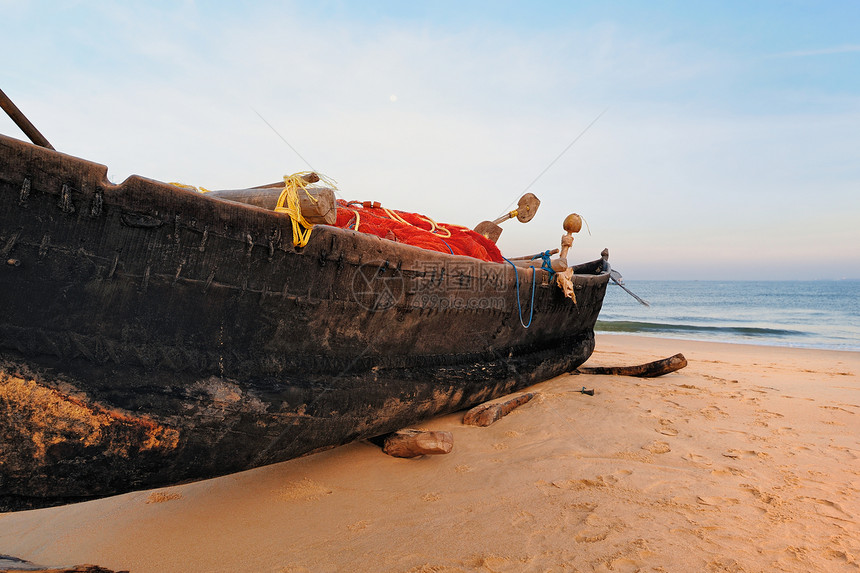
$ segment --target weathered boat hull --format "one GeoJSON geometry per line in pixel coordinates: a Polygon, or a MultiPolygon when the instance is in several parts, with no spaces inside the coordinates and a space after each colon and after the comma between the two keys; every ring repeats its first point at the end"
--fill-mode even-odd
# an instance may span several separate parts
{"type": "Polygon", "coordinates": [[[545,271],[537,271],[533,299],[531,271],[519,270],[519,291],[512,267],[418,249],[347,230],[317,225],[306,248],[294,248],[289,217],[262,209],[215,199],[133,175],[119,186],[109,183],[103,166],[0,136],[0,457],[0,495],[7,508],[44,505],[221,475],[295,457],[309,452],[392,431],[434,415],[455,411],[568,371],[585,361],[594,349],[593,330],[608,280],[597,262],[579,267],[574,278],[577,304],[564,297],[545,271]],[[521,326],[518,303],[526,320],[534,308],[530,328],[521,326]]]}

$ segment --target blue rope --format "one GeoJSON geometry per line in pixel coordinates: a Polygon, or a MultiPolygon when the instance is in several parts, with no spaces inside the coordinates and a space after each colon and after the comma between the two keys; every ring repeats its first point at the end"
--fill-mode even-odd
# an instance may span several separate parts
{"type": "Polygon", "coordinates": [[[505,261],[509,263],[513,268],[515,272],[517,301],[520,321],[522,326],[526,329],[530,327],[533,318],[535,286],[536,278],[535,266],[529,266],[532,270],[532,287],[530,313],[528,324],[523,322],[519,291],[519,278],[516,265],[508,259],[503,257],[505,261]]]}
{"type": "Polygon", "coordinates": [[[534,260],[539,258],[542,259],[542,268],[550,273],[550,277],[555,274],[555,271],[552,269],[550,255],[550,251],[548,250],[535,256],[530,260],[534,260]]]}
{"type": "Polygon", "coordinates": [[[440,238],[440,239],[446,246],[449,250],[452,255],[454,254],[454,253],[451,247],[447,242],[440,238]]]}

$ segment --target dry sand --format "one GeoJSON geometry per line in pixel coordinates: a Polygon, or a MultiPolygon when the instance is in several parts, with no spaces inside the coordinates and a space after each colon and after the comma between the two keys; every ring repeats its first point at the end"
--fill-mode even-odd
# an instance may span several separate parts
{"type": "Polygon", "coordinates": [[[859,571],[860,559],[860,353],[803,350],[601,335],[591,365],[637,364],[681,352],[690,360],[687,369],[655,379],[568,374],[534,387],[541,395],[488,428],[461,426],[462,413],[434,419],[422,427],[453,432],[455,450],[449,455],[407,460],[387,457],[370,443],[357,443],[316,455],[223,478],[52,509],[0,515],[0,552],[51,565],[90,563],[137,573],[175,571],[394,571],[398,572],[517,571],[859,571]],[[578,392],[584,386],[597,390],[593,397],[578,392]]]}

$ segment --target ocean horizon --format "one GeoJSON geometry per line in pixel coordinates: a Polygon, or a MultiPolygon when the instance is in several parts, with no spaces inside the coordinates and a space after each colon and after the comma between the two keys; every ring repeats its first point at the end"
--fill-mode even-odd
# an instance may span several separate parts
{"type": "Polygon", "coordinates": [[[595,331],[599,333],[629,334],[706,341],[850,351],[860,351],[860,280],[767,281],[669,280],[625,280],[623,285],[651,305],[643,306],[617,285],[610,282],[595,331]]]}

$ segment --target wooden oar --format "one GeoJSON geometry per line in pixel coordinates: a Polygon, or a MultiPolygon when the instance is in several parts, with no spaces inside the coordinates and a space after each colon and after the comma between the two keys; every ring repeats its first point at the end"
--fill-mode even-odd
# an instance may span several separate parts
{"type": "Polygon", "coordinates": [[[0,106],[9,116],[22,131],[34,144],[53,150],[55,149],[48,141],[33,125],[20,110],[2,90],[0,90],[0,106]]]}
{"type": "Polygon", "coordinates": [[[484,236],[492,242],[497,242],[502,232],[502,228],[498,224],[515,217],[521,222],[525,223],[531,220],[535,215],[540,204],[540,200],[532,193],[525,193],[519,200],[517,209],[511,211],[492,221],[484,221],[475,226],[474,231],[484,236]]]}
{"type": "Polygon", "coordinates": [[[610,271],[610,278],[616,285],[620,287],[626,292],[630,295],[642,305],[650,307],[650,305],[648,302],[641,298],[631,291],[618,280],[613,274],[617,274],[620,279],[620,274],[613,270],[614,271],[610,271]]]}
{"type": "Polygon", "coordinates": [[[604,249],[601,254],[603,261],[603,268],[604,272],[608,272],[612,281],[635,299],[642,305],[650,307],[649,303],[635,294],[624,286],[621,274],[617,270],[612,269],[608,261],[609,255],[608,249],[604,249]]]}

